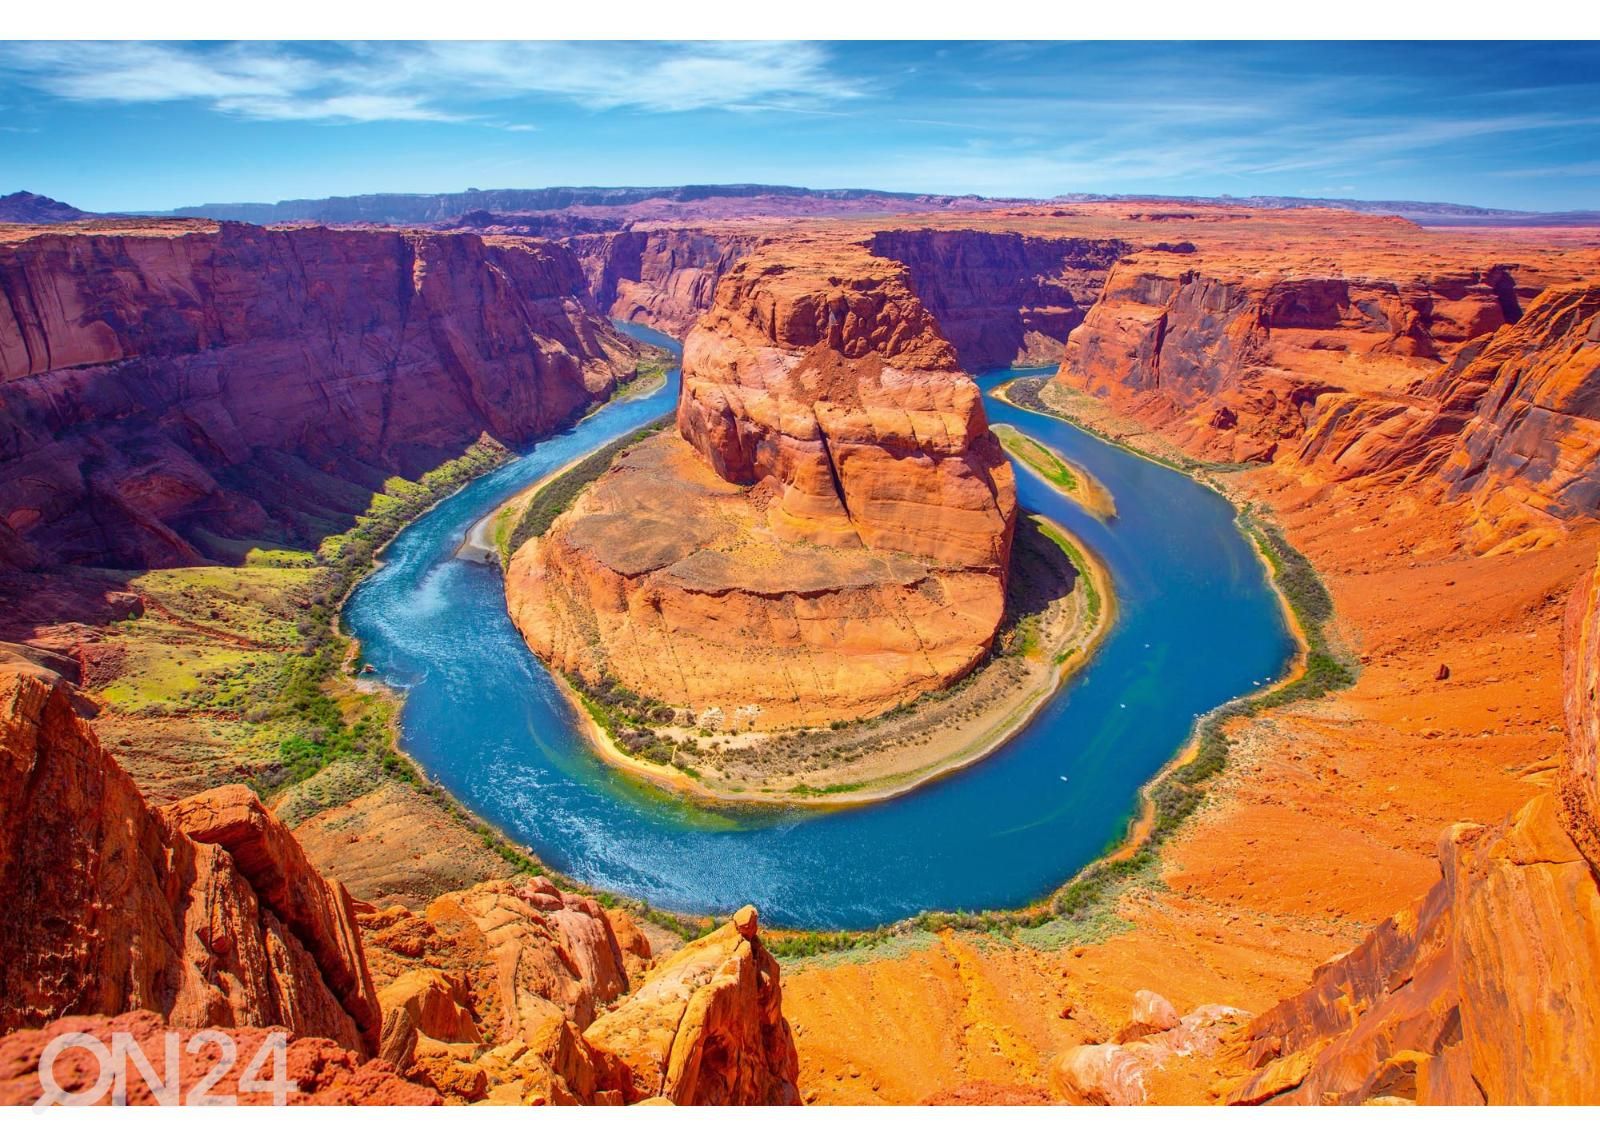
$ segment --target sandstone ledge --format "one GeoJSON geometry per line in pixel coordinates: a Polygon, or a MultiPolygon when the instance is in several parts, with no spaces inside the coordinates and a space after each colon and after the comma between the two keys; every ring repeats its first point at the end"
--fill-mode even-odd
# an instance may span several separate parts
{"type": "MultiPolygon", "coordinates": [[[[983,654],[972,671],[948,685],[868,716],[808,727],[734,725],[723,706],[678,706],[663,696],[639,697],[603,682],[597,689],[578,674],[556,674],[595,750],[608,763],[658,786],[707,802],[806,806],[859,804],[892,798],[985,758],[1023,729],[1054,692],[1088,661],[1113,622],[1116,608],[1109,574],[1082,542],[1057,523],[1034,517],[1019,524],[1006,602],[993,654],[983,654]]],[[[513,560],[507,582],[529,575],[532,543],[513,560]]],[[[766,589],[817,575],[803,568],[773,578],[766,589]]],[[[629,517],[628,537],[637,540],[637,519],[629,517]]],[[[739,590],[717,585],[718,595],[739,590]]],[[[750,654],[729,648],[727,656],[750,654]]]]}

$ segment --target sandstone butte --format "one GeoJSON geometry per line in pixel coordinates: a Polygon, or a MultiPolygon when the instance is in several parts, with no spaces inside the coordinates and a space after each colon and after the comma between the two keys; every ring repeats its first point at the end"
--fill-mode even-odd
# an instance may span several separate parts
{"type": "Polygon", "coordinates": [[[611,679],[644,696],[737,729],[795,726],[872,716],[959,680],[988,652],[1001,619],[1017,507],[1011,469],[985,418],[980,393],[910,286],[906,270],[855,245],[822,242],[767,248],[721,277],[714,307],[687,336],[676,429],[630,450],[547,531],[514,553],[506,574],[508,608],[531,648],[558,670],[592,684],[611,679]]]}
{"type": "MultiPolygon", "coordinates": [[[[1210,478],[1271,516],[1323,576],[1336,607],[1336,635],[1361,661],[1353,688],[1232,726],[1229,778],[1159,855],[1158,880],[1117,898],[1109,926],[1045,943],[975,943],[949,932],[845,961],[809,960],[784,969],[781,1004],[799,1060],[741,1032],[772,1004],[755,941],[717,932],[750,970],[692,971],[684,989],[749,999],[721,1035],[739,1047],[699,1058],[768,1064],[753,1084],[719,1079],[715,1093],[797,1090],[806,1102],[1594,1100],[1592,1072],[1569,1064],[1595,1038],[1596,702],[1595,305],[1600,235],[1579,230],[1429,230],[1391,218],[1197,204],[1122,203],[1025,206],[781,223],[726,214],[642,218],[627,230],[550,243],[549,258],[577,260],[572,315],[592,307],[682,331],[698,322],[739,260],[794,245],[796,232],[896,261],[966,372],[1025,358],[1062,365],[1042,399],[1107,434],[1166,457],[1254,463],[1210,478]]],[[[501,880],[398,906],[382,887],[444,829],[388,788],[362,798],[361,827],[319,816],[297,830],[307,856],[384,905],[349,904],[381,1016],[377,1049],[347,1047],[360,997],[321,975],[338,942],[309,939],[251,883],[255,909],[228,906],[227,931],[305,952],[258,974],[243,955],[210,955],[191,973],[203,932],[176,933],[188,902],[156,864],[119,863],[106,876],[165,894],[144,915],[139,965],[166,968],[162,991],[88,972],[72,1023],[125,1024],[144,1042],[200,1004],[230,1006],[243,1032],[281,1021],[284,974],[317,974],[295,1038],[290,1055],[314,1100],[612,1099],[612,1063],[667,1027],[664,1012],[622,1025],[614,1015],[647,999],[646,942],[627,921],[525,880],[501,880]],[[592,937],[604,913],[621,955],[602,955],[598,940],[554,960],[596,970],[557,975],[543,945],[526,976],[500,974],[496,943],[542,942],[564,925],[592,937]],[[619,956],[629,985],[586,1030],[580,1018],[619,956]]],[[[5,633],[66,671],[83,662],[105,620],[141,606],[134,592],[108,593],[91,608],[56,587],[55,560],[135,559],[146,531],[72,525],[84,488],[7,455],[8,472],[51,494],[7,511],[6,560],[40,567],[5,633]]],[[[354,256],[443,239],[437,233],[219,228],[212,224],[100,222],[3,231],[5,258],[30,245],[64,251],[34,293],[77,298],[83,254],[121,234],[183,250],[227,232],[260,237],[265,275],[292,243],[325,242],[354,256]]],[[[4,965],[40,958],[53,969],[7,985],[7,1028],[56,1018],[43,994],[73,984],[72,969],[132,955],[37,936],[30,914],[5,900],[4,965]]],[[[67,715],[80,694],[9,669],[30,691],[4,705],[7,744],[32,743],[22,711],[53,709],[71,760],[107,758],[67,715]]],[[[88,852],[61,857],[44,837],[19,850],[7,817],[4,888],[26,884],[28,864],[104,865],[88,852]]],[[[0,1042],[7,1099],[22,1100],[45,1034],[20,1029],[0,1042]]],[[[225,888],[252,880],[225,837],[173,845],[225,888]]],[[[181,395],[158,416],[82,422],[71,448],[184,422],[181,395]]],[[[654,1055],[639,1098],[696,1073],[687,1046],[654,1055]]],[[[120,312],[158,333],[166,304],[126,294],[120,312]]],[[[160,807],[117,831],[183,833],[160,807]]],[[[53,375],[58,388],[117,367],[86,362],[53,375]]],[[[7,399],[39,385],[36,373],[7,374],[7,399]]],[[[49,461],[40,430],[8,436],[49,461]]],[[[165,359],[152,348],[139,361],[159,381],[165,359]]],[[[67,798],[94,836],[96,810],[67,798]]],[[[458,424],[448,451],[485,428],[458,424]]],[[[581,372],[611,368],[577,349],[581,372]]],[[[258,822],[241,795],[231,817],[258,822]]],[[[500,244],[455,231],[449,242],[500,244]]]]}
{"type": "MultiPolygon", "coordinates": [[[[782,1011],[778,964],[762,946],[754,909],[653,964],[649,942],[625,916],[611,917],[592,899],[562,892],[546,879],[500,880],[442,896],[418,914],[399,906],[377,911],[318,873],[295,838],[245,787],[224,787],[154,810],[75,711],[76,690],[53,673],[16,658],[0,666],[0,873],[7,895],[0,944],[0,1102],[33,1102],[41,1092],[38,1063],[51,1038],[63,1032],[127,1033],[159,1063],[164,1030],[226,1029],[238,1035],[246,1063],[269,1029],[287,1030],[295,1102],[617,1104],[663,1098],[679,1104],[778,1103],[796,1100],[796,1051],[782,1011]]],[[[98,1076],[86,1051],[70,1051],[55,1069],[63,1088],[92,1087],[98,1076]]],[[[185,1079],[204,1077],[210,1058],[187,1061],[185,1079]]],[[[236,1090],[242,1075],[230,1074],[218,1094],[236,1090]]],[[[129,1100],[152,1100],[149,1088],[135,1086],[129,1100]]]]}

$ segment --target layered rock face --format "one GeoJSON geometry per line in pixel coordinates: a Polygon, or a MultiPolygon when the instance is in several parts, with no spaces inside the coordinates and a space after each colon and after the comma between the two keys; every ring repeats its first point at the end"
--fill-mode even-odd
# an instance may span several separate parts
{"type": "Polygon", "coordinates": [[[1365,277],[1358,274],[1264,273],[1169,252],[1142,252],[1114,266],[1097,303],[1070,337],[1061,378],[1169,429],[1183,447],[1207,457],[1269,460],[1282,440],[1299,438],[1312,405],[1321,394],[1426,372],[1451,351],[1521,315],[1516,284],[1507,269],[1431,273],[1408,281],[1365,277]]]}
{"type": "Polygon", "coordinates": [[[605,679],[729,726],[777,726],[875,714],[961,677],[985,654],[1001,618],[1016,506],[1011,470],[984,417],[980,396],[899,266],[850,245],[821,244],[748,259],[719,286],[717,307],[688,337],[676,437],[662,436],[627,452],[549,531],[517,552],[506,576],[511,616],[536,652],[560,669],[593,683],[605,679]]]}
{"type": "Polygon", "coordinates": [[[684,228],[628,229],[605,234],[575,236],[567,242],[583,266],[595,304],[600,311],[618,319],[646,324],[681,338],[711,308],[720,278],[765,239],[759,232],[741,229],[684,228]]]}
{"type": "Polygon", "coordinates": [[[1519,319],[1463,346],[1449,363],[1418,382],[1406,393],[1389,399],[1340,395],[1320,400],[1296,460],[1332,480],[1391,482],[1436,476],[1450,496],[1472,501],[1476,543],[1486,549],[1508,540],[1532,545],[1557,536],[1568,523],[1600,514],[1600,284],[1551,287],[1538,296],[1519,319]]]}
{"type": "Polygon", "coordinates": [[[0,915],[0,1031],[40,1025],[62,1014],[114,1014],[141,1008],[184,1026],[281,1026],[358,1051],[375,1048],[382,1020],[347,893],[314,871],[293,836],[243,787],[219,788],[153,811],[75,711],[70,686],[47,672],[7,666],[0,668],[0,882],[7,907],[0,915]]]}
{"type": "Polygon", "coordinates": [[[873,253],[906,264],[918,297],[937,319],[941,330],[956,350],[962,367],[970,372],[1018,364],[1054,364],[1059,361],[1067,339],[1099,297],[1111,266],[1135,247],[1120,239],[1052,237],[1018,232],[921,228],[885,230],[873,235],[869,245],[873,253]]]}
{"type": "Polygon", "coordinates": [[[0,256],[0,554],[13,563],[81,562],[132,568],[197,562],[213,536],[309,542],[346,526],[390,473],[412,476],[460,452],[484,432],[507,444],[525,442],[570,421],[632,369],[632,350],[587,306],[580,267],[566,248],[536,240],[481,238],[475,235],[141,223],[70,223],[50,232],[11,232],[0,256]]]}
{"type": "Polygon", "coordinates": [[[1418,907],[1381,924],[1354,952],[1319,969],[1310,989],[1279,1004],[1247,1027],[1240,1051],[1255,1071],[1234,1093],[1234,1101],[1329,1104],[1388,1098],[1453,1104],[1593,1103],[1600,1099],[1600,1083],[1588,1062],[1600,1036],[1600,862],[1596,745],[1600,740],[1600,578],[1599,572],[1578,587],[1568,617],[1567,708],[1571,750],[1555,792],[1538,796],[1498,828],[1461,823],[1450,829],[1440,846],[1441,878],[1418,907]]]}

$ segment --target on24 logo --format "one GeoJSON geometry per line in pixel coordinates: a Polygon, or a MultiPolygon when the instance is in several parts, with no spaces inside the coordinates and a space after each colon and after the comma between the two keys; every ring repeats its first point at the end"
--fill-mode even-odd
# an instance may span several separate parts
{"type": "MultiPolygon", "coordinates": [[[[126,1106],[130,1066],[139,1073],[159,1106],[228,1106],[238,1104],[234,1094],[213,1094],[214,1087],[230,1075],[238,1062],[238,1047],[229,1032],[218,1030],[199,1030],[184,1045],[180,1032],[168,1030],[164,1038],[164,1071],[158,1072],[136,1040],[128,1032],[113,1032],[110,1048],[96,1035],[80,1032],[62,1034],[51,1041],[40,1058],[38,1074],[42,1092],[33,1107],[96,1105],[110,1093],[113,1106],[126,1106]],[[71,1049],[85,1050],[97,1060],[98,1072],[94,1085],[74,1091],[65,1090],[56,1075],[58,1058],[71,1049]],[[182,1053],[194,1057],[210,1046],[215,1046],[219,1056],[210,1069],[183,1093],[182,1053]]],[[[240,1075],[234,1089],[240,1094],[268,1094],[276,1106],[284,1106],[294,1085],[287,1079],[287,1035],[282,1031],[269,1032],[240,1075]],[[271,1075],[263,1079],[262,1072],[270,1063],[271,1075]]]]}

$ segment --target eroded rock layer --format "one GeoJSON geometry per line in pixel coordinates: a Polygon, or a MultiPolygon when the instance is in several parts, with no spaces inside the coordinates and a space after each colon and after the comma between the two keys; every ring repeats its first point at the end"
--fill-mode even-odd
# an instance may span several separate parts
{"type": "Polygon", "coordinates": [[[381,1017],[347,893],[314,870],[292,834],[243,787],[222,787],[153,811],[78,714],[70,686],[46,671],[0,666],[0,889],[0,1031],[39,1025],[63,1014],[115,1014],[140,1008],[187,1026],[284,1026],[297,1034],[327,1038],[355,1051],[376,1047],[381,1017]]]}
{"type": "Polygon", "coordinates": [[[986,653],[1001,618],[1016,506],[1011,471],[985,420],[979,393],[909,286],[905,269],[852,245],[820,244],[754,256],[720,283],[717,307],[688,337],[676,436],[665,435],[629,451],[549,529],[514,555],[506,579],[512,617],[535,651],[561,670],[594,683],[610,678],[639,693],[737,727],[813,723],[874,714],[959,678],[986,653]]]}
{"type": "Polygon", "coordinates": [[[309,541],[345,527],[389,474],[415,475],[459,453],[484,432],[505,443],[522,443],[568,422],[631,370],[633,352],[584,302],[585,282],[570,250],[536,240],[388,231],[268,230],[238,224],[130,221],[65,224],[52,231],[10,230],[0,247],[0,558],[11,564],[65,562],[141,568],[194,563],[215,550],[214,537],[309,541]]]}
{"type": "Polygon", "coordinates": [[[1244,1031],[1242,1052],[1255,1071],[1233,1094],[1234,1101],[1330,1104],[1394,1098],[1445,1104],[1593,1103],[1600,1100],[1600,1083],[1587,1063],[1600,1037],[1600,868],[1595,864],[1596,746],[1600,712],[1595,690],[1600,668],[1600,573],[1578,586],[1570,611],[1567,703],[1571,749],[1557,792],[1539,795],[1498,828],[1458,823],[1440,844],[1441,878],[1419,905],[1378,926],[1352,953],[1319,969],[1309,990],[1283,1001],[1244,1031]]]}
{"type": "Polygon", "coordinates": [[[1317,403],[1296,460],[1335,480],[1391,482],[1436,477],[1449,496],[1471,500],[1476,516],[1475,539],[1485,549],[1508,539],[1524,545],[1551,540],[1569,523],[1600,514],[1600,284],[1554,286],[1541,293],[1517,319],[1464,345],[1448,363],[1394,396],[1330,395],[1317,403]]]}
{"type": "Polygon", "coordinates": [[[907,265],[917,294],[937,320],[944,335],[956,349],[963,368],[974,371],[1018,364],[1053,365],[1059,361],[1068,336],[1101,294],[1109,268],[1134,246],[1118,239],[1037,236],[1021,231],[985,231],[954,228],[884,229],[873,236],[869,247],[874,253],[907,265]]]}
{"type": "Polygon", "coordinates": [[[599,310],[621,320],[643,323],[681,337],[712,307],[718,282],[729,269],[764,240],[760,232],[742,228],[707,229],[686,227],[622,230],[609,233],[576,236],[566,243],[575,251],[585,271],[592,295],[599,310]]]}

